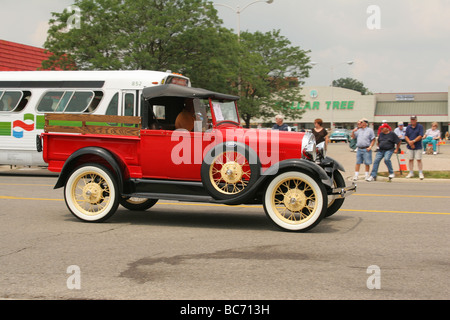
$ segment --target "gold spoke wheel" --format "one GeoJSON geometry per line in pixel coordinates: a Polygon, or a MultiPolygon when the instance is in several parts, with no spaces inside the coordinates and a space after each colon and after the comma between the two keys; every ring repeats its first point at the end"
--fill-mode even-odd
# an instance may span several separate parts
{"type": "Polygon", "coordinates": [[[263,202],[265,211],[269,218],[279,227],[285,230],[292,231],[305,231],[311,229],[321,221],[326,212],[327,206],[327,195],[325,187],[317,182],[312,176],[302,172],[294,171],[288,171],[280,174],[274,177],[267,187],[264,195],[263,202]]]}
{"type": "Polygon", "coordinates": [[[118,195],[118,188],[114,177],[108,169],[100,165],[94,164],[85,164],[74,170],[70,175],[66,183],[64,192],[66,204],[73,215],[81,220],[91,222],[100,222],[105,220],[114,214],[119,204],[118,195]]]}
{"type": "Polygon", "coordinates": [[[106,208],[111,200],[109,186],[104,177],[94,172],[87,172],[78,176],[73,183],[71,192],[73,200],[80,211],[87,215],[96,215],[106,208]]]}
{"type": "Polygon", "coordinates": [[[251,177],[251,170],[247,159],[240,153],[233,151],[227,151],[218,155],[211,164],[209,172],[209,178],[212,185],[219,192],[230,195],[239,193],[244,190],[247,186],[251,177]]]}
{"type": "Polygon", "coordinates": [[[286,178],[278,183],[278,185],[273,189],[272,198],[272,206],[274,211],[281,220],[291,224],[299,224],[303,223],[312,216],[312,214],[317,208],[316,199],[316,195],[308,182],[300,179],[286,178]]]}

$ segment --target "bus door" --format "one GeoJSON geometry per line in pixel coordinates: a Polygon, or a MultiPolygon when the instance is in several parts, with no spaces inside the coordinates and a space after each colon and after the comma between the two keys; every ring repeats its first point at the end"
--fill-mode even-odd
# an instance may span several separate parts
{"type": "Polygon", "coordinates": [[[125,90],[123,91],[122,92],[122,106],[121,115],[126,116],[138,116],[139,114],[138,110],[140,106],[139,91],[133,90],[125,90]]]}

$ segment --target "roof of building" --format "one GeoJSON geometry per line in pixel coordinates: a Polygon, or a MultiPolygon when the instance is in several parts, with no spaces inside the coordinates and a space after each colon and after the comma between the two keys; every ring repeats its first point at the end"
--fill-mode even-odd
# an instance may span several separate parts
{"type": "Polygon", "coordinates": [[[45,49],[21,44],[8,41],[4,40],[0,40],[0,71],[34,71],[41,67],[42,61],[46,60],[52,53],[45,53],[45,49]]]}

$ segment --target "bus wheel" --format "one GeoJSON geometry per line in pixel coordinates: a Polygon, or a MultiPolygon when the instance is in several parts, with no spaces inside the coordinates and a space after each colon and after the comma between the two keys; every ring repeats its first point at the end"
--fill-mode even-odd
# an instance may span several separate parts
{"type": "Polygon", "coordinates": [[[158,200],[159,199],[152,199],[133,197],[121,197],[119,201],[120,204],[124,207],[130,210],[135,211],[144,211],[150,208],[156,204],[158,200]]]}
{"type": "Polygon", "coordinates": [[[94,164],[86,164],[75,169],[70,175],[65,186],[64,193],[66,205],[74,216],[83,221],[90,222],[101,222],[106,220],[112,216],[118,208],[119,202],[118,186],[114,177],[108,169],[100,165],[94,164]]]}
{"type": "Polygon", "coordinates": [[[325,187],[309,175],[302,172],[292,171],[283,173],[277,176],[271,181],[266,190],[263,200],[265,212],[270,219],[279,227],[288,231],[306,231],[317,225],[325,215],[327,208],[327,195],[325,187]]]}

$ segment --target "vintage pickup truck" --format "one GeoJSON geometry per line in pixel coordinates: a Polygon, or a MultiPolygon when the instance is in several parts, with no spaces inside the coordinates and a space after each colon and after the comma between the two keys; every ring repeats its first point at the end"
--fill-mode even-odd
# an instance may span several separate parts
{"type": "Polygon", "coordinates": [[[237,107],[238,97],[197,88],[168,85],[163,85],[143,89],[140,117],[128,117],[122,116],[50,114],[46,115],[45,132],[38,137],[37,142],[50,171],[60,173],[55,189],[64,187],[65,202],[72,214],[85,222],[103,222],[114,214],[120,204],[131,210],[145,210],[153,206],[159,199],[222,204],[228,205],[249,204],[262,205],[268,217],[281,229],[291,231],[305,231],[314,227],[324,218],[338,211],[346,197],[357,190],[354,184],[347,186],[341,173],[344,169],[341,164],[326,156],[323,144],[316,145],[313,135],[308,133],[245,129],[240,124],[237,107]]]}

